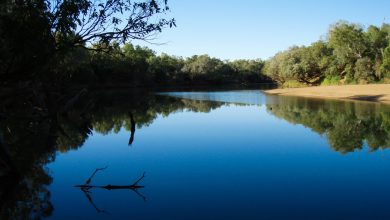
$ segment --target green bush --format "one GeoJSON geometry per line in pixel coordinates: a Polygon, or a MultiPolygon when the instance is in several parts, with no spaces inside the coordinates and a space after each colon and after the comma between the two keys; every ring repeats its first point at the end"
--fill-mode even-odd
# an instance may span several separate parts
{"type": "Polygon", "coordinates": [[[299,82],[296,80],[288,80],[286,81],[282,84],[283,89],[284,88],[296,88],[307,87],[307,85],[299,82]]]}
{"type": "Polygon", "coordinates": [[[341,84],[340,81],[341,80],[340,76],[328,76],[322,81],[321,85],[324,86],[336,85],[340,85],[341,84]]]}

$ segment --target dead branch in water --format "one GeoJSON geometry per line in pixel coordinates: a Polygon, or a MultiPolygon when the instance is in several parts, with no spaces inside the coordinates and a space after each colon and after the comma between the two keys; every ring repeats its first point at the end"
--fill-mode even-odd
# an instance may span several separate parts
{"type": "Polygon", "coordinates": [[[127,185],[110,185],[112,184],[104,185],[91,185],[92,180],[94,176],[95,176],[97,172],[104,170],[108,167],[106,166],[107,167],[99,168],[95,169],[91,176],[87,179],[85,183],[80,185],[75,185],[74,187],[80,188],[83,193],[84,193],[91,205],[95,208],[97,212],[102,213],[108,213],[108,212],[98,208],[94,202],[91,195],[92,194],[90,190],[94,188],[99,188],[109,190],[129,189],[136,193],[139,196],[145,201],[146,201],[146,197],[139,192],[138,189],[143,188],[145,187],[141,185],[138,185],[141,180],[145,177],[145,171],[134,183],[127,185]]]}
{"type": "Polygon", "coordinates": [[[91,181],[98,171],[101,171],[107,168],[107,166],[103,168],[99,168],[94,171],[90,177],[86,180],[85,184],[79,185],[75,185],[75,187],[84,188],[89,188],[87,189],[96,188],[101,188],[109,190],[118,189],[136,189],[143,188],[145,187],[137,184],[145,177],[145,171],[142,175],[142,176],[137,179],[133,184],[127,185],[110,185],[112,184],[104,185],[90,185],[91,181]]]}

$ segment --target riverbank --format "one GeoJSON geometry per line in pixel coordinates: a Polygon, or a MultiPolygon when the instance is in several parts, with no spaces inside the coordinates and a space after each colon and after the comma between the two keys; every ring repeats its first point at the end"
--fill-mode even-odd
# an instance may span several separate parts
{"type": "Polygon", "coordinates": [[[390,104],[390,84],[370,84],[368,85],[353,85],[331,86],[322,86],[299,88],[276,89],[268,90],[263,91],[267,94],[306,97],[320,98],[341,99],[358,100],[373,101],[386,103],[390,104]]]}

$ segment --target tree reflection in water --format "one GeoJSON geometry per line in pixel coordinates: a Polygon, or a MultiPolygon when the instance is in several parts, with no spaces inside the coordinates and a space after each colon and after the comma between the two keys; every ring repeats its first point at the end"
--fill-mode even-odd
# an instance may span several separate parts
{"type": "MultiPolygon", "coordinates": [[[[131,93],[122,91],[108,92],[83,92],[69,97],[77,97],[77,99],[71,98],[72,104],[62,102],[49,102],[47,98],[24,94],[1,101],[0,118],[0,219],[38,219],[49,216],[53,213],[54,208],[50,201],[50,192],[47,188],[53,180],[44,166],[50,162],[54,161],[56,151],[65,152],[81,147],[93,130],[99,133],[106,134],[113,132],[117,133],[123,127],[130,132],[129,146],[134,142],[135,129],[150,125],[159,114],[166,116],[174,112],[186,110],[201,112],[208,112],[223,105],[223,103],[187,100],[149,94],[143,92],[131,93]]],[[[97,208],[92,199],[87,189],[84,193],[93,206],[97,208]]],[[[145,197],[134,188],[134,192],[143,198],[145,197]]]]}
{"type": "MultiPolygon", "coordinates": [[[[112,92],[90,92],[77,93],[78,98],[73,100],[72,105],[59,102],[47,102],[45,98],[38,99],[34,96],[22,95],[1,101],[0,120],[0,219],[38,219],[49,216],[53,213],[54,208],[50,201],[50,194],[48,187],[53,180],[45,168],[46,164],[53,161],[57,151],[65,152],[81,147],[92,131],[104,134],[111,132],[117,133],[123,126],[130,134],[129,145],[133,144],[136,138],[135,129],[150,125],[158,115],[167,116],[172,113],[187,110],[197,112],[209,112],[226,104],[222,102],[204,101],[176,98],[139,92],[133,93],[120,91],[112,92]]],[[[266,106],[269,113],[294,124],[301,124],[326,137],[334,150],[343,154],[361,149],[366,142],[371,151],[388,148],[390,144],[390,106],[374,103],[321,100],[276,96],[267,96],[266,106]]],[[[97,207],[92,198],[89,187],[81,188],[84,194],[97,211],[104,212],[104,210],[97,207]]]]}
{"type": "Polygon", "coordinates": [[[344,101],[314,99],[310,99],[295,97],[273,96],[268,96],[267,105],[268,112],[293,124],[301,124],[312,129],[315,132],[326,136],[331,147],[336,151],[344,154],[362,149],[366,142],[371,152],[380,149],[385,149],[390,147],[390,105],[366,102],[344,101]]]}

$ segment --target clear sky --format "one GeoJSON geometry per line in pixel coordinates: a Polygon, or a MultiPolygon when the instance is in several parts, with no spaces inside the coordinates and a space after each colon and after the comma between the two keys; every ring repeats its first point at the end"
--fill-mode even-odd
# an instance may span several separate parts
{"type": "Polygon", "coordinates": [[[257,0],[167,0],[172,11],[169,15],[177,19],[177,27],[172,29],[164,29],[155,43],[167,43],[163,45],[150,45],[142,43],[159,53],[163,52],[173,55],[186,57],[198,54],[205,54],[222,59],[249,59],[258,58],[267,59],[276,53],[293,45],[307,45],[321,38],[325,38],[330,25],[340,20],[362,24],[366,27],[371,24],[380,26],[384,20],[390,24],[390,0],[257,0]]]}

